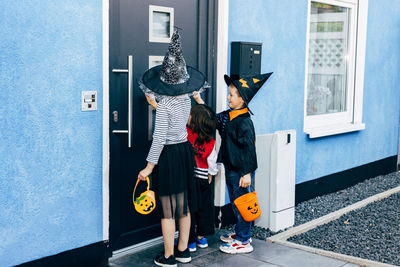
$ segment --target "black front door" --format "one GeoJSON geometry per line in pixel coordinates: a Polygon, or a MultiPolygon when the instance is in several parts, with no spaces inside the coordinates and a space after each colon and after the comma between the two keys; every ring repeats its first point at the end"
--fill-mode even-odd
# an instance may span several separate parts
{"type": "MultiPolygon", "coordinates": [[[[187,0],[172,0],[168,1],[156,0],[110,0],[110,57],[109,61],[110,93],[110,219],[110,242],[112,251],[154,238],[161,235],[159,218],[156,211],[148,215],[141,215],[135,211],[132,201],[132,194],[138,172],[145,167],[147,154],[150,147],[154,113],[149,107],[143,94],[138,87],[137,81],[149,67],[160,64],[167,50],[172,27],[175,26],[181,28],[183,54],[187,64],[198,69],[206,74],[208,82],[212,84],[213,71],[212,64],[214,12],[215,1],[187,0]]],[[[209,104],[213,105],[215,90],[210,91],[204,96],[209,104]]],[[[145,183],[141,182],[138,191],[142,192],[145,188],[145,183]]]]}

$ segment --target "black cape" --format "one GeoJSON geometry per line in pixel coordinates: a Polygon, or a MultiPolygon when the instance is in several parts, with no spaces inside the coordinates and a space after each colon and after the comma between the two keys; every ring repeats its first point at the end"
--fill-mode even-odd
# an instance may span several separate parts
{"type": "Polygon", "coordinates": [[[217,114],[218,124],[217,128],[221,137],[221,145],[218,158],[220,162],[224,163],[225,168],[238,172],[240,176],[245,175],[254,171],[257,169],[257,162],[255,142],[255,132],[253,123],[248,112],[240,115],[230,120],[229,115],[229,110],[217,114]]]}

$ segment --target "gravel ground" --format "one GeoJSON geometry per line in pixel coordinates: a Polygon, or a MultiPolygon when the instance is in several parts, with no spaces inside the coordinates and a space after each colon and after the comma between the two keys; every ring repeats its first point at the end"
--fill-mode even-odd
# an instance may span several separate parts
{"type": "Polygon", "coordinates": [[[295,209],[295,225],[299,225],[317,218],[355,203],[371,196],[391,189],[400,185],[400,172],[394,172],[387,175],[375,177],[340,191],[315,198],[298,204],[295,209]]]}
{"type": "MultiPolygon", "coordinates": [[[[397,194],[391,197],[381,201],[373,203],[359,210],[354,211],[343,216],[331,223],[338,227],[326,228],[329,224],[317,228],[299,236],[293,237],[290,241],[341,253],[369,259],[379,261],[400,265],[400,222],[399,218],[400,214],[400,196],[397,194]],[[319,241],[312,242],[314,239],[319,241]],[[343,235],[343,239],[339,237],[343,235]]],[[[295,226],[302,224],[357,202],[371,196],[385,191],[400,185],[400,172],[395,172],[387,175],[375,177],[340,191],[315,198],[298,204],[295,208],[295,226]]],[[[263,240],[277,233],[261,227],[253,226],[252,231],[252,237],[263,240]]],[[[233,226],[229,226],[225,228],[233,232],[233,226]]]]}
{"type": "Polygon", "coordinates": [[[300,235],[289,238],[288,241],[339,253],[372,260],[396,265],[400,265],[400,192],[378,202],[372,203],[363,208],[349,212],[338,219],[327,224],[320,226],[300,235]]]}

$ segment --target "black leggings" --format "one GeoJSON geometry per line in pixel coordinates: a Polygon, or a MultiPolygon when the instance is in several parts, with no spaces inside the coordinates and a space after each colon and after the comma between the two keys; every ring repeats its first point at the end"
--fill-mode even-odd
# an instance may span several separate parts
{"type": "Polygon", "coordinates": [[[189,239],[189,243],[195,242],[197,236],[205,236],[214,234],[215,231],[214,226],[214,194],[213,190],[214,186],[214,178],[211,184],[209,184],[207,179],[195,178],[196,180],[198,196],[198,201],[199,207],[197,212],[191,213],[191,226],[189,239]]]}

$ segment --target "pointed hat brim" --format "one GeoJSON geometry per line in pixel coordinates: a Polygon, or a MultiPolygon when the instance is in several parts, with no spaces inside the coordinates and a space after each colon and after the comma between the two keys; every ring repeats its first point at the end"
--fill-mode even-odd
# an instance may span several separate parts
{"type": "Polygon", "coordinates": [[[143,74],[142,78],[142,82],[145,87],[155,93],[159,95],[173,96],[182,95],[193,92],[199,90],[205,86],[206,82],[205,78],[203,74],[197,70],[187,65],[187,71],[189,75],[189,79],[185,82],[180,84],[170,84],[163,82],[160,78],[160,73],[163,65],[158,65],[148,70],[143,74]]]}

